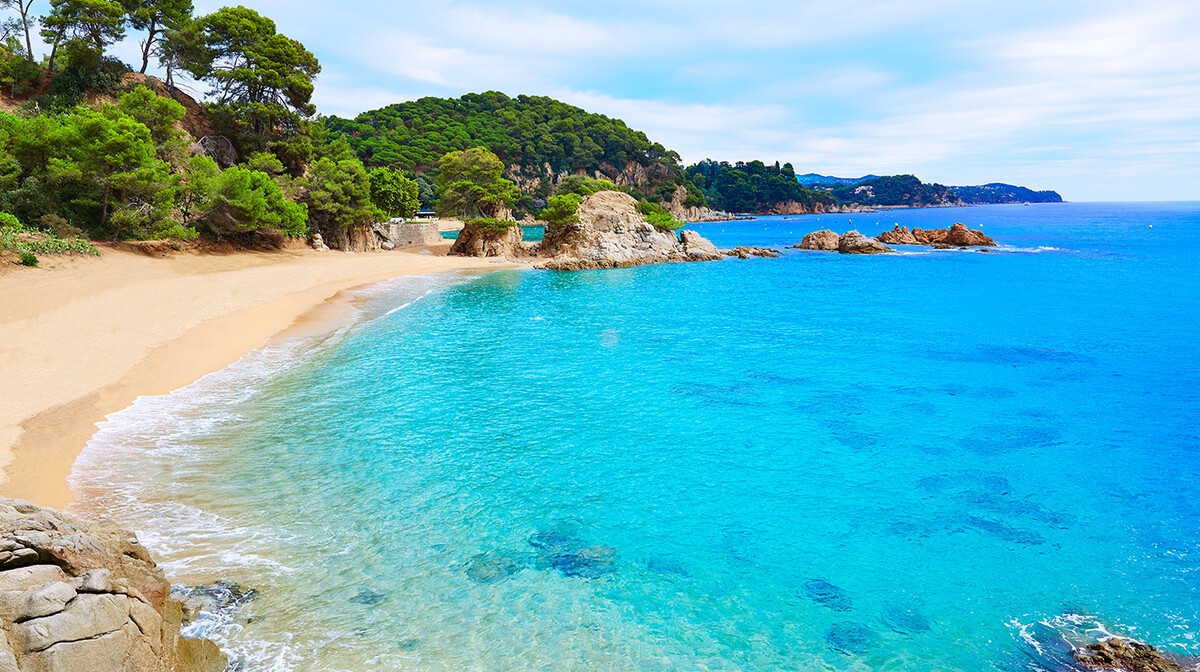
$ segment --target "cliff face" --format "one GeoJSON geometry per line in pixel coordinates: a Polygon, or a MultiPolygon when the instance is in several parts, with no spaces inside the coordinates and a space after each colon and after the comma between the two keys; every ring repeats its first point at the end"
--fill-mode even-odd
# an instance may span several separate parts
{"type": "Polygon", "coordinates": [[[712,244],[693,232],[685,232],[681,239],[672,231],[660,229],[648,223],[636,208],[636,201],[629,195],[621,192],[605,191],[590,196],[578,207],[578,223],[547,227],[540,251],[541,256],[550,257],[542,266],[554,270],[575,270],[624,267],[663,262],[713,260],[723,258],[712,244]]]}
{"type": "Polygon", "coordinates": [[[181,603],[170,598],[170,585],[132,534],[108,522],[89,522],[19,500],[0,499],[0,672],[222,672],[227,659],[211,641],[180,637],[181,603]]]}

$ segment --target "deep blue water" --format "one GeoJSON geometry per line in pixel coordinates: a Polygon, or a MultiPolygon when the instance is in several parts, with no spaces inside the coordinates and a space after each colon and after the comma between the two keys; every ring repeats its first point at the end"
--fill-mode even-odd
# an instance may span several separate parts
{"type": "Polygon", "coordinates": [[[895,223],[933,229],[961,220],[1003,244],[996,254],[911,248],[899,255],[862,257],[789,250],[784,257],[574,273],[505,271],[472,278],[420,278],[397,282],[366,300],[355,325],[327,338],[293,342],[254,356],[169,397],[144,399],[106,424],[75,469],[80,511],[102,511],[136,528],[181,584],[228,577],[261,590],[248,613],[199,624],[254,670],[1051,670],[1055,632],[1126,633],[1181,654],[1200,655],[1200,253],[1200,204],[1048,204],[756,220],[697,225],[715,244],[787,246],[819,227],[875,233],[895,223]]]}

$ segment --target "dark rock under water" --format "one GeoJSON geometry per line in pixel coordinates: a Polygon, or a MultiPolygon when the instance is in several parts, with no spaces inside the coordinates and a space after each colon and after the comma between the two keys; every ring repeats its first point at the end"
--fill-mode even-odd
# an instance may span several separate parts
{"type": "Polygon", "coordinates": [[[848,594],[845,590],[822,579],[811,579],[805,583],[804,589],[806,596],[813,601],[836,611],[843,612],[850,611],[852,607],[852,602],[848,594]]]}
{"type": "Polygon", "coordinates": [[[389,596],[383,592],[367,589],[361,589],[354,597],[350,598],[351,602],[368,606],[376,606],[388,600],[389,596]]]}
{"type": "Polygon", "coordinates": [[[835,623],[825,637],[827,645],[834,650],[848,655],[864,653],[877,644],[879,640],[878,634],[873,630],[857,622],[850,621],[835,623]]]}
{"type": "Polygon", "coordinates": [[[912,605],[894,603],[885,606],[879,618],[881,624],[893,631],[902,634],[913,634],[930,631],[931,625],[927,617],[919,611],[912,605]]]}
{"type": "Polygon", "coordinates": [[[516,557],[507,553],[489,552],[474,556],[466,570],[468,577],[477,583],[490,584],[503,582],[528,567],[529,563],[527,558],[516,557]]]}

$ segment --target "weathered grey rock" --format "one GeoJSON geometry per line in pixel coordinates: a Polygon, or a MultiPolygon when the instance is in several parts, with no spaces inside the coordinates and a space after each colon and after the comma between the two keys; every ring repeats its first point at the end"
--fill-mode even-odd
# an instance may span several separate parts
{"type": "Polygon", "coordinates": [[[807,250],[811,250],[834,251],[838,249],[838,242],[839,238],[838,234],[830,230],[820,230],[806,235],[796,247],[807,250]]]}
{"type": "Polygon", "coordinates": [[[685,248],[685,252],[689,258],[700,260],[713,260],[721,257],[721,253],[719,249],[709,241],[698,233],[690,230],[685,230],[680,233],[680,238],[685,248]]]}
{"type": "Polygon", "coordinates": [[[12,620],[19,622],[51,615],[62,612],[68,603],[75,599],[78,592],[66,582],[56,582],[26,591],[22,595],[21,602],[12,620]]]}
{"type": "Polygon", "coordinates": [[[894,252],[891,248],[876,240],[867,237],[857,231],[852,230],[839,237],[837,249],[840,254],[877,254],[894,252]]]}
{"type": "Polygon", "coordinates": [[[107,522],[90,522],[17,500],[0,499],[0,549],[31,564],[0,569],[0,671],[41,672],[220,672],[227,660],[212,642],[180,637],[180,604],[168,597],[170,586],[133,535],[107,522]]]}
{"type": "Polygon", "coordinates": [[[314,250],[321,251],[329,251],[330,248],[326,245],[320,233],[314,233],[312,236],[312,246],[314,250]]]}
{"type": "Polygon", "coordinates": [[[637,201],[624,192],[602,191],[590,196],[581,203],[577,212],[579,222],[547,226],[540,250],[541,256],[550,258],[541,266],[554,270],[576,270],[627,267],[654,263],[715,260],[723,257],[710,244],[695,232],[685,232],[688,242],[682,242],[675,232],[653,226],[637,210],[637,201]]]}

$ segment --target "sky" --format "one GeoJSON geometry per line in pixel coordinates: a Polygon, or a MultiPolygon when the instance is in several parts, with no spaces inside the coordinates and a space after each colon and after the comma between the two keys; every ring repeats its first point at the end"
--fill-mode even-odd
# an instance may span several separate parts
{"type": "MultiPolygon", "coordinates": [[[[1200,0],[1002,0],[868,0],[756,2],[654,0],[591,2],[344,1],[333,4],[311,0],[245,0],[244,4],[276,20],[279,31],[305,44],[323,64],[313,99],[321,114],[353,117],[360,112],[426,96],[451,97],[482,91],[549,96],[623,121],[681,155],[686,164],[705,159],[791,162],[798,172],[845,176],[912,173],[928,182],[959,185],[998,181],[1058,191],[1068,200],[1200,200],[1200,0]]],[[[136,59],[135,39],[128,39],[117,52],[132,64],[136,59]]],[[[212,12],[224,3],[196,0],[197,12],[212,12]]]]}

